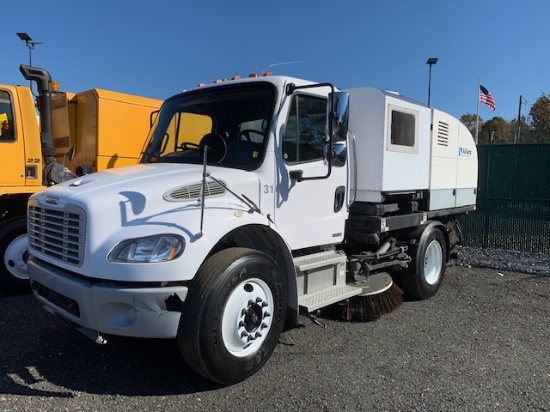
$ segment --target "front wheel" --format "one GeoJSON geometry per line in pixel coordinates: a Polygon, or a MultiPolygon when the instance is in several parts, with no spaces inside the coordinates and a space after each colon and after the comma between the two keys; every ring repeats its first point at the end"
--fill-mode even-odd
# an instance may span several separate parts
{"type": "Polygon", "coordinates": [[[208,379],[223,385],[229,385],[242,381],[257,372],[265,363],[273,352],[284,325],[287,303],[286,284],[284,276],[276,263],[267,255],[261,252],[244,248],[231,248],[219,252],[211,257],[201,266],[191,287],[185,303],[178,334],[180,349],[187,364],[198,373],[208,379]]]}
{"type": "Polygon", "coordinates": [[[445,235],[435,226],[427,226],[418,239],[417,246],[413,249],[412,258],[410,269],[406,270],[399,274],[398,284],[406,295],[419,299],[426,299],[435,295],[441,286],[446,265],[446,259],[447,253],[445,235]]]}
{"type": "Polygon", "coordinates": [[[30,292],[30,287],[29,278],[27,270],[28,244],[26,218],[15,218],[4,225],[0,230],[0,249],[3,255],[0,265],[0,289],[14,295],[24,294],[30,292]]]}

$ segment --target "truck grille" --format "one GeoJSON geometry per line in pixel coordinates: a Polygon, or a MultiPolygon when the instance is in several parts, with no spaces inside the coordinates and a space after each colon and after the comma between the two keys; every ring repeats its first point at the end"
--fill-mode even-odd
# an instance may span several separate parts
{"type": "Polygon", "coordinates": [[[55,259],[78,266],[82,264],[85,234],[85,222],[84,213],[81,209],[74,207],[68,207],[63,210],[50,209],[31,205],[29,208],[29,247],[34,250],[55,259]]]}

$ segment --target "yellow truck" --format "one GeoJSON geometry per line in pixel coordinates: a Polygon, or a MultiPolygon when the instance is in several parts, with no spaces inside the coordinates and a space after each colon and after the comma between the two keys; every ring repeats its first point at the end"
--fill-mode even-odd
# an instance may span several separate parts
{"type": "Polygon", "coordinates": [[[163,101],[149,98],[100,89],[94,89],[78,93],[68,93],[55,91],[55,84],[46,70],[23,65],[19,68],[26,79],[37,83],[39,93],[36,104],[31,89],[24,86],[0,85],[0,253],[0,290],[12,294],[30,293],[27,269],[27,234],[26,211],[28,198],[34,193],[59,182],[93,172],[137,163],[154,116],[163,101]]]}

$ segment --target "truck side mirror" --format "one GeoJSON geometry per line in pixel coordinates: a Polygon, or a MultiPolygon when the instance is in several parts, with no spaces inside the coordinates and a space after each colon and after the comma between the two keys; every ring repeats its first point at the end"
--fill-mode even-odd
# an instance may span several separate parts
{"type": "Polygon", "coordinates": [[[148,127],[152,128],[153,125],[160,111],[161,110],[155,110],[150,113],[150,120],[149,118],[150,126],[148,127]]]}
{"type": "Polygon", "coordinates": [[[217,164],[223,161],[227,153],[227,146],[225,141],[222,136],[216,133],[206,133],[202,138],[199,144],[199,150],[202,158],[206,154],[208,164],[217,164]]]}
{"type": "Polygon", "coordinates": [[[349,93],[345,92],[333,92],[328,95],[327,106],[327,130],[333,134],[329,137],[334,141],[345,141],[347,136],[349,116],[349,93]]]}

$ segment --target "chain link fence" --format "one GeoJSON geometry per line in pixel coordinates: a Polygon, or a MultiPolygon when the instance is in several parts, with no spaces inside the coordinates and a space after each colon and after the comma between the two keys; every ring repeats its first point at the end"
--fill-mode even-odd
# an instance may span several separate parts
{"type": "Polygon", "coordinates": [[[464,236],[463,245],[472,247],[502,249],[550,254],[550,143],[533,144],[478,145],[479,167],[477,210],[459,219],[463,228],[464,236]]]}

